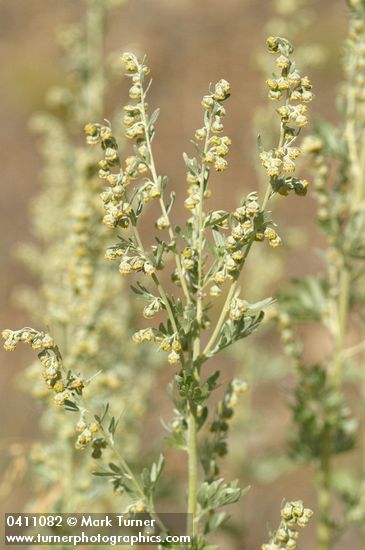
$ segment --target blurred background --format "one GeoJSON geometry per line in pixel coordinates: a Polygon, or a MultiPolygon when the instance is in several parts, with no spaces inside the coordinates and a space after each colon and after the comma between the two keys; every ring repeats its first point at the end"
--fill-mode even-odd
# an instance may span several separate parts
{"type": "MultiPolygon", "coordinates": [[[[280,2],[245,0],[129,0],[113,10],[108,19],[105,48],[108,53],[129,50],[147,54],[153,77],[149,103],[161,107],[155,146],[160,173],[169,175],[172,187],[177,191],[177,219],[186,215],[181,207],[186,191],[182,151],[190,152],[190,140],[202,117],[200,101],[210,83],[223,77],[231,83],[232,95],[227,106],[225,130],[233,142],[229,158],[229,169],[213,181],[212,208],[231,209],[244,194],[258,187],[256,135],[259,131],[265,140],[268,101],[265,96],[263,64],[273,62],[265,48],[265,37],[278,32],[283,14],[293,27],[295,45],[307,47],[308,72],[316,94],[310,110],[336,122],[336,91],[342,79],[342,42],[347,26],[345,1],[339,0],[306,1],[305,26],[294,19],[301,13],[290,0],[280,2]]],[[[64,84],[68,73],[55,37],[58,27],[81,20],[85,9],[83,0],[0,0],[0,49],[1,77],[0,97],[2,189],[0,207],[1,292],[0,326],[13,328],[32,324],[28,314],[15,305],[14,297],[23,285],[37,286],[37,280],[16,260],[14,252],[19,242],[33,240],[29,220],[29,205],[40,190],[42,163],[35,136],[29,130],[28,120],[36,112],[46,108],[45,97],[49,87],[64,84]]],[[[290,416],[286,404],[292,381],[289,367],[280,355],[280,338],[274,331],[257,340],[273,361],[269,364],[249,352],[242,343],[224,361],[224,369],[252,381],[251,391],[241,402],[230,441],[232,452],[225,461],[224,474],[229,478],[238,477],[243,485],[251,485],[251,490],[236,507],[231,527],[220,536],[224,549],[256,549],[266,540],[268,527],[277,525],[282,498],[302,498],[309,507],[316,508],[311,469],[294,467],[285,460],[285,438],[290,416]]],[[[32,358],[31,350],[21,346],[15,354],[0,352],[1,434],[4,478],[12,477],[10,485],[3,482],[1,511],[20,511],[36,489],[36,477],[30,482],[26,450],[39,436],[39,405],[18,386],[25,367],[32,358]],[[9,470],[9,451],[17,465],[9,470]]],[[[256,285],[262,285],[268,269],[269,293],[274,294],[284,282],[297,275],[316,273],[321,267],[318,249],[323,244],[315,222],[315,206],[310,197],[303,199],[294,195],[276,202],[276,216],[285,245],[279,253],[266,248],[261,259],[252,258],[247,284],[254,298],[256,285]]],[[[159,449],[162,439],[159,417],[169,418],[170,410],[164,389],[172,371],[165,368],[161,370],[148,398],[147,415],[142,428],[156,433],[148,452],[159,449]]],[[[112,118],[126,101],[127,89],[120,68],[108,90],[105,109],[105,118],[112,118]]],[[[321,357],[327,347],[322,335],[310,331],[306,336],[308,358],[321,357]]],[[[351,530],[333,548],[361,549],[361,543],[355,530],[351,530]]],[[[168,467],[166,475],[184,474],[184,457],[177,454],[168,467]]],[[[314,547],[314,526],[302,534],[300,547],[308,550],[314,547]]]]}

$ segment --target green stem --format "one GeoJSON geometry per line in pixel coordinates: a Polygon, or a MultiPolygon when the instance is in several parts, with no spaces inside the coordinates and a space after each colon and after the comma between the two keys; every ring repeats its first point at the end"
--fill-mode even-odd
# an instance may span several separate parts
{"type": "Polygon", "coordinates": [[[194,521],[197,509],[196,497],[197,491],[197,469],[198,465],[197,454],[197,432],[196,421],[194,413],[190,410],[188,421],[188,455],[189,459],[188,466],[188,515],[188,524],[187,529],[189,537],[193,537],[194,533],[194,521]]]}
{"type": "Polygon", "coordinates": [[[226,318],[230,305],[232,299],[234,295],[237,285],[237,281],[234,281],[231,286],[222,309],[216,325],[214,330],[203,352],[203,355],[207,355],[213,346],[217,339],[219,335],[226,318]]]}
{"type": "Polygon", "coordinates": [[[175,318],[174,314],[171,308],[170,303],[166,294],[158,278],[154,273],[152,277],[154,281],[162,299],[166,308],[168,315],[173,327],[175,333],[178,333],[178,329],[175,318]]]}
{"type": "Polygon", "coordinates": [[[145,495],[143,489],[126,460],[121,454],[115,446],[115,442],[109,438],[109,440],[111,443],[111,447],[117,458],[124,471],[139,495],[142,501],[145,502],[145,495]]]}
{"type": "Polygon", "coordinates": [[[163,532],[167,532],[167,529],[163,522],[160,518],[155,509],[154,503],[152,495],[147,499],[142,487],[132,470],[124,458],[116,448],[113,439],[112,444],[112,449],[117,457],[119,462],[140,496],[146,507],[147,512],[154,518],[159,526],[163,532]]]}
{"type": "Polygon", "coordinates": [[[329,380],[335,388],[340,388],[342,380],[343,361],[344,357],[343,351],[344,351],[346,331],[349,309],[349,303],[351,279],[350,273],[346,266],[343,266],[339,274],[339,293],[337,305],[337,327],[338,327],[334,353],[334,359],[330,369],[329,370],[329,380]]]}
{"type": "MultiPolygon", "coordinates": [[[[196,333],[193,344],[193,357],[191,366],[194,376],[199,377],[199,373],[196,367],[196,361],[200,355],[201,347],[201,327],[203,312],[203,296],[202,292],[203,280],[203,268],[204,228],[203,220],[204,216],[203,207],[206,164],[203,159],[200,174],[200,197],[198,209],[195,220],[196,224],[195,229],[195,242],[198,258],[198,278],[196,300],[196,333]]],[[[196,515],[197,472],[198,470],[197,447],[197,430],[195,412],[189,403],[188,422],[188,510],[188,519],[187,532],[191,538],[194,534],[194,522],[196,515]]],[[[212,116],[207,127],[207,134],[205,139],[204,156],[206,155],[209,146],[209,142],[212,120],[212,116]]]]}
{"type": "Polygon", "coordinates": [[[318,499],[318,512],[317,535],[318,550],[329,550],[330,546],[330,525],[329,521],[330,517],[331,483],[331,460],[330,437],[329,433],[327,439],[323,444],[322,456],[321,457],[319,469],[317,473],[318,499]]]}

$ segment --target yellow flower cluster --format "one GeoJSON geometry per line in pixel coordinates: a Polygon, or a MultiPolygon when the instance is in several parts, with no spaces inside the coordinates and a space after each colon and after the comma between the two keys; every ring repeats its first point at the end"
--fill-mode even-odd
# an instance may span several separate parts
{"type": "Polygon", "coordinates": [[[98,422],[94,421],[88,421],[86,418],[86,411],[82,411],[80,418],[75,427],[77,433],[79,433],[77,440],[75,444],[75,448],[79,450],[84,450],[91,442],[93,450],[91,456],[96,459],[102,457],[102,449],[105,449],[108,445],[107,440],[103,437],[97,437],[98,432],[100,432],[100,426],[98,422]]]}
{"type": "Polygon", "coordinates": [[[222,261],[219,267],[216,271],[213,277],[213,284],[210,289],[210,296],[217,296],[221,294],[222,290],[222,284],[228,279],[232,279],[239,273],[245,258],[245,246],[254,240],[261,241],[268,239],[270,246],[275,247],[280,246],[281,242],[280,238],[270,223],[264,219],[256,192],[252,192],[246,198],[241,205],[234,211],[230,217],[221,216],[222,220],[218,225],[223,229],[230,229],[230,234],[225,238],[224,245],[224,253],[222,261]]]}
{"type": "Polygon", "coordinates": [[[203,198],[209,195],[206,186],[207,178],[206,167],[212,165],[217,172],[224,171],[228,164],[225,158],[228,154],[231,141],[227,136],[219,136],[223,131],[223,126],[222,119],[225,115],[225,110],[222,104],[230,95],[230,85],[226,80],[222,79],[215,84],[214,88],[209,94],[204,96],[201,103],[205,111],[204,126],[196,130],[195,137],[198,141],[204,142],[203,149],[200,150],[201,163],[193,159],[185,158],[187,169],[187,173],[186,180],[189,185],[188,192],[188,197],[185,201],[185,207],[189,210],[193,210],[198,207],[202,198],[201,187],[203,187],[203,198]]]}
{"type": "Polygon", "coordinates": [[[132,339],[136,344],[140,344],[144,342],[149,342],[153,341],[158,344],[160,349],[168,353],[168,360],[169,364],[174,365],[179,361],[182,348],[178,335],[175,333],[171,335],[164,335],[160,333],[157,329],[150,328],[146,328],[138,331],[134,333],[132,339]]]}
{"type": "Polygon", "coordinates": [[[282,520],[278,528],[272,537],[270,542],[261,546],[262,550],[297,550],[297,541],[299,534],[297,527],[303,527],[307,526],[313,514],[312,510],[304,507],[303,503],[300,499],[299,501],[285,502],[281,510],[281,514],[282,520]]]}
{"type": "Polygon", "coordinates": [[[44,368],[42,375],[49,389],[54,392],[53,403],[59,406],[63,406],[67,402],[72,401],[75,395],[81,395],[82,391],[85,386],[85,382],[80,376],[76,376],[69,372],[66,373],[62,363],[62,359],[57,346],[55,344],[53,338],[48,334],[27,327],[16,331],[7,329],[2,332],[2,336],[4,340],[4,349],[8,351],[14,351],[19,342],[30,344],[34,350],[40,350],[38,356],[41,363],[44,368]]]}
{"type": "Polygon", "coordinates": [[[293,47],[288,40],[278,37],[268,37],[267,44],[270,52],[278,56],[276,60],[276,65],[280,70],[280,74],[267,80],[269,91],[269,99],[286,102],[277,109],[281,122],[281,128],[279,146],[268,151],[262,150],[260,156],[261,161],[270,179],[273,190],[283,195],[287,195],[291,189],[298,195],[305,195],[308,187],[308,182],[293,176],[296,169],[295,161],[301,153],[300,148],[293,146],[301,129],[308,124],[307,109],[306,103],[312,101],[313,97],[311,84],[307,76],[302,76],[290,57],[293,51],[293,47]]]}

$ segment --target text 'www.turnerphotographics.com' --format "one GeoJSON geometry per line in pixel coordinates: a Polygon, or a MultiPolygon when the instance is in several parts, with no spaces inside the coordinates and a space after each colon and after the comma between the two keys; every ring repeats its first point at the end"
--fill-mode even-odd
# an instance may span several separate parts
{"type": "Polygon", "coordinates": [[[20,514],[5,514],[5,545],[51,545],[62,544],[72,546],[93,544],[98,545],[122,546],[127,545],[131,546],[139,544],[156,545],[167,542],[177,545],[185,545],[191,541],[184,533],[187,520],[187,514],[161,514],[157,517],[142,513],[131,516],[127,514],[102,514],[98,513],[90,514],[20,514]]]}

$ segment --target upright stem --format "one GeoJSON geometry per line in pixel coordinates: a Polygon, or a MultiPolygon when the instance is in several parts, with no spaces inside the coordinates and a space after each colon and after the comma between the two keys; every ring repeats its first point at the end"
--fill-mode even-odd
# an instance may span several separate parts
{"type": "MultiPolygon", "coordinates": [[[[329,430],[322,444],[322,452],[317,476],[318,496],[318,510],[319,508],[317,533],[318,541],[318,550],[329,550],[331,529],[330,524],[330,511],[332,468],[331,440],[333,435],[329,430]]],[[[337,332],[334,347],[334,354],[332,363],[328,371],[328,385],[339,391],[341,390],[343,363],[343,352],[345,343],[346,329],[348,317],[350,286],[350,274],[346,266],[342,266],[339,273],[339,292],[337,300],[336,314],[337,318],[337,332]]]]}
{"type": "Polygon", "coordinates": [[[343,353],[344,349],[349,306],[350,288],[351,279],[349,270],[346,266],[342,266],[339,275],[339,292],[337,306],[337,335],[335,343],[334,358],[330,369],[329,370],[329,381],[335,388],[339,389],[341,385],[342,379],[343,353]]]}
{"type": "MultiPolygon", "coordinates": [[[[347,84],[345,138],[348,151],[349,171],[352,182],[352,194],[348,196],[349,217],[355,214],[361,203],[364,193],[363,153],[365,145],[363,131],[360,140],[357,131],[358,118],[356,96],[354,85],[356,74],[356,57],[357,53],[352,51],[347,62],[347,84]]],[[[349,311],[351,288],[351,266],[347,266],[347,257],[343,255],[341,265],[337,272],[338,294],[334,310],[336,318],[334,325],[336,329],[333,356],[328,372],[328,385],[340,392],[343,376],[344,350],[349,311]]],[[[332,434],[329,432],[323,446],[320,467],[318,473],[318,501],[319,511],[318,534],[318,550],[328,550],[330,546],[330,511],[332,464],[331,442],[332,434]]]]}
{"type": "MultiPolygon", "coordinates": [[[[204,242],[204,213],[203,208],[206,164],[203,159],[200,174],[200,193],[198,209],[196,213],[195,230],[195,242],[198,258],[198,277],[196,299],[196,332],[193,343],[193,353],[191,369],[194,376],[199,377],[199,373],[196,366],[196,362],[200,355],[201,349],[201,327],[203,312],[203,266],[204,260],[203,256],[204,242]]],[[[191,538],[194,534],[194,519],[196,515],[197,472],[198,468],[197,447],[197,427],[196,423],[195,412],[189,403],[188,420],[188,509],[188,523],[187,530],[191,538]]],[[[210,119],[205,140],[204,153],[204,157],[208,151],[212,120],[210,119]]]]}
{"type": "MultiPolygon", "coordinates": [[[[354,181],[354,188],[352,205],[354,211],[365,208],[363,202],[365,191],[365,141],[364,120],[365,118],[364,107],[356,101],[356,92],[354,84],[359,70],[357,55],[361,56],[359,47],[357,50],[353,48],[350,54],[348,71],[349,75],[349,86],[347,96],[347,116],[346,139],[348,147],[351,170],[351,175],[354,181]]],[[[362,461],[363,465],[362,472],[362,478],[363,484],[365,479],[365,429],[363,429],[362,444],[362,461]]],[[[363,407],[365,404],[365,377],[363,374],[362,383],[362,391],[363,407]]],[[[363,34],[361,43],[365,37],[363,34]]],[[[353,24],[356,24],[354,19],[353,24]]]]}
{"type": "Polygon", "coordinates": [[[331,492],[330,488],[331,486],[331,467],[330,438],[328,437],[326,442],[324,442],[322,455],[320,461],[320,466],[317,475],[318,497],[318,512],[317,535],[318,550],[328,550],[330,547],[330,531],[329,516],[331,492]]]}
{"type": "Polygon", "coordinates": [[[197,470],[198,466],[197,455],[197,432],[196,421],[194,413],[190,410],[188,420],[188,456],[189,460],[188,465],[188,507],[187,511],[189,515],[188,520],[188,533],[192,538],[194,534],[194,519],[196,515],[196,504],[197,482],[197,470]]]}

